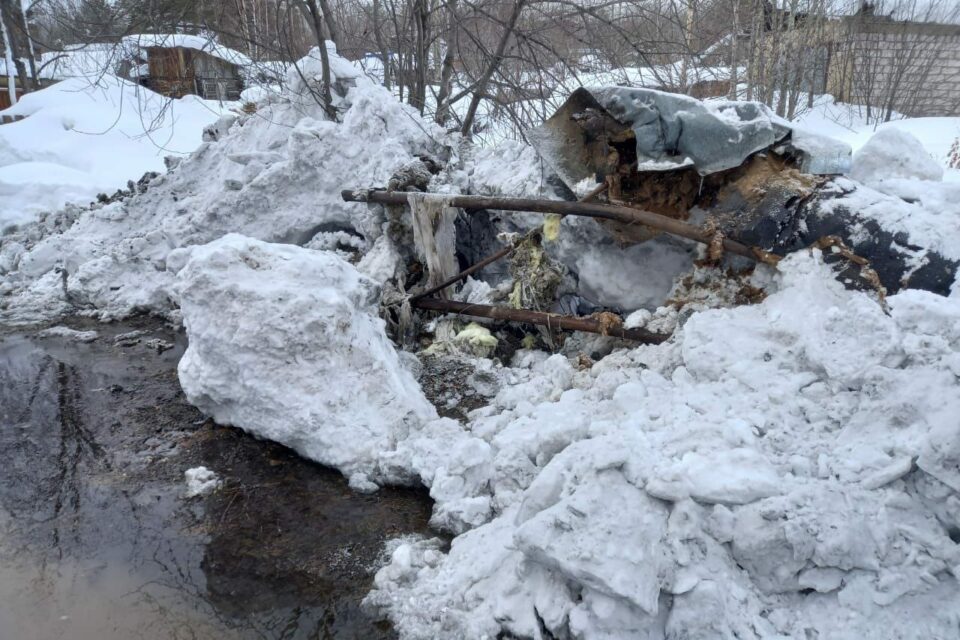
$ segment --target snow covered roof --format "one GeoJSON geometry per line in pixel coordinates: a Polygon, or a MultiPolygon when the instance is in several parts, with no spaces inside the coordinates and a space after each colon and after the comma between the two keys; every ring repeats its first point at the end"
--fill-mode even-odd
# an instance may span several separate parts
{"type": "Polygon", "coordinates": [[[252,65],[253,61],[246,55],[216,42],[213,38],[205,36],[188,34],[138,34],[124,37],[122,44],[132,53],[140,49],[155,47],[168,48],[182,47],[201,51],[235,65],[246,67],[252,65]]]}

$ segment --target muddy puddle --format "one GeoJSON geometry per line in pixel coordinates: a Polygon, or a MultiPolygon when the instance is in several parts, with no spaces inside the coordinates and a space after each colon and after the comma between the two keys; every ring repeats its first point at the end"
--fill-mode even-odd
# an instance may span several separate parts
{"type": "Polygon", "coordinates": [[[24,640],[204,639],[393,638],[390,627],[367,616],[360,608],[385,540],[412,533],[429,535],[430,500],[423,491],[395,489],[368,496],[352,493],[338,473],[303,460],[285,448],[212,423],[186,403],[176,379],[176,364],[186,344],[156,321],[142,320],[120,325],[71,325],[99,332],[90,344],[63,337],[39,337],[37,332],[0,332],[0,638],[24,640]],[[202,465],[216,471],[224,484],[209,496],[185,499],[184,470],[202,465]]]}

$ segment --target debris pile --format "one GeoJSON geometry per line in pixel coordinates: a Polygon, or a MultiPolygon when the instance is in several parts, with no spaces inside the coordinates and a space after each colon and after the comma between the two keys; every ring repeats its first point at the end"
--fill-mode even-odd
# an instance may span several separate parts
{"type": "MultiPolygon", "coordinates": [[[[361,492],[389,483],[426,486],[435,504],[432,525],[455,538],[396,542],[367,602],[408,638],[673,638],[868,637],[954,637],[958,626],[958,587],[960,507],[957,442],[960,307],[949,291],[960,259],[960,224],[946,203],[949,187],[870,172],[870,187],[837,175],[849,159],[839,147],[781,122],[757,105],[700,102],[638,90],[579,91],[535,138],[541,153],[517,144],[493,151],[471,148],[427,123],[334,55],[337,118],[331,119],[308,98],[320,71],[311,59],[286,93],[268,96],[255,112],[217,125],[199,151],[127,199],[51,218],[0,245],[0,315],[10,323],[78,311],[105,319],[147,310],[184,322],[190,344],[178,371],[189,400],[218,420],[284,443],[305,456],[340,469],[361,492]]],[[[870,154],[853,160],[869,170],[870,154]]]]}

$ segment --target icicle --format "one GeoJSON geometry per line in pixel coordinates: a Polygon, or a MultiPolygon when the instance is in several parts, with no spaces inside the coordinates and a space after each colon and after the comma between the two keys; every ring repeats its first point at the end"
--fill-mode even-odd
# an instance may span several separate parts
{"type": "Polygon", "coordinates": [[[450,197],[440,197],[430,194],[411,192],[406,195],[412,212],[414,239],[418,256],[424,261],[428,273],[427,288],[435,286],[458,273],[458,265],[455,254],[456,235],[454,222],[457,214],[457,209],[450,206],[450,197]]]}

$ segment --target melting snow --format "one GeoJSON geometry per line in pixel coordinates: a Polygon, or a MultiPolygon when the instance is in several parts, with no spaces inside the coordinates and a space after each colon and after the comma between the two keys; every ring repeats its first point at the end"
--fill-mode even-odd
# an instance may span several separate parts
{"type": "MultiPolygon", "coordinates": [[[[466,151],[337,56],[339,124],[328,120],[310,99],[294,93],[266,96],[255,114],[218,121],[196,153],[137,197],[84,211],[47,216],[0,246],[5,322],[46,319],[77,304],[104,319],[146,310],[184,319],[190,345],[179,369],[189,399],[222,421],[280,441],[345,473],[364,492],[384,483],[424,484],[435,502],[433,525],[455,534],[448,552],[438,540],[404,540],[390,545],[389,563],[378,572],[368,604],[389,616],[404,638],[556,637],[587,638],[955,638],[960,627],[960,549],[955,541],[960,525],[960,299],[907,290],[889,298],[887,311],[863,293],[844,290],[815,252],[798,252],[781,263],[762,304],[693,313],[665,344],[620,350],[583,370],[560,354],[520,351],[509,366],[481,361],[500,391],[464,423],[437,417],[386,336],[375,304],[378,280],[392,275],[401,256],[385,232],[391,221],[382,213],[339,200],[340,188],[379,185],[421,153],[463,153],[439,179],[443,189],[489,192],[506,176],[512,195],[537,194],[541,175],[529,150],[516,144],[496,151],[466,151]],[[335,252],[349,249],[366,253],[355,268],[335,252]],[[68,305],[58,267],[67,269],[68,305]]],[[[913,203],[839,179],[870,215],[898,224],[911,238],[956,245],[960,230],[923,198],[913,203]]],[[[572,265],[598,237],[586,223],[564,219],[556,252],[572,265]]],[[[512,216],[520,229],[541,218],[512,216]]],[[[637,295],[627,286],[603,295],[637,295]]]]}

